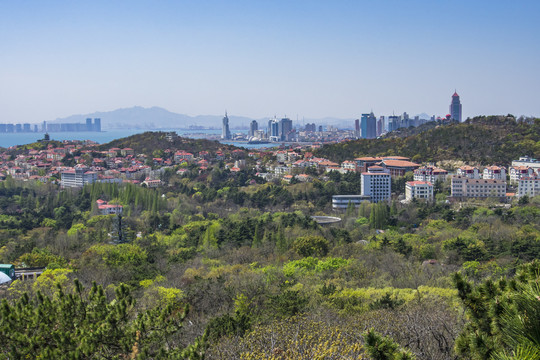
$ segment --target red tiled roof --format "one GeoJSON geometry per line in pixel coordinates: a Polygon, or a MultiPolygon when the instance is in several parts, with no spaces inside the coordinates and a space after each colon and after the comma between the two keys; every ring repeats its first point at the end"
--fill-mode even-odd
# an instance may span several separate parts
{"type": "Polygon", "coordinates": [[[413,162],[402,160],[383,160],[382,163],[384,163],[385,166],[396,167],[418,167],[421,165],[413,162]]]}
{"type": "Polygon", "coordinates": [[[429,182],[425,181],[408,181],[407,184],[413,186],[423,185],[427,185],[431,186],[433,185],[429,182]]]}

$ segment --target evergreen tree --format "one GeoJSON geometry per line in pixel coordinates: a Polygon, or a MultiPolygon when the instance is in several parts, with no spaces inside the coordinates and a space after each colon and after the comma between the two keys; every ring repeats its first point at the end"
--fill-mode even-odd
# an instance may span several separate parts
{"type": "Polygon", "coordinates": [[[253,249],[254,248],[257,248],[261,246],[262,245],[263,237],[263,236],[261,228],[262,227],[259,222],[257,222],[255,228],[252,244],[253,249]]]}
{"type": "Polygon", "coordinates": [[[76,279],[74,293],[66,293],[59,285],[55,296],[51,298],[39,292],[32,298],[25,293],[12,304],[3,298],[0,310],[0,338],[2,342],[0,349],[0,358],[13,359],[29,358],[48,359],[140,359],[156,358],[199,359],[204,358],[205,336],[185,349],[173,342],[174,336],[181,328],[188,309],[177,303],[172,303],[165,307],[158,307],[136,314],[133,299],[126,285],[117,286],[115,299],[107,301],[103,288],[94,284],[89,292],[84,291],[83,287],[76,279]]]}
{"type": "Polygon", "coordinates": [[[461,300],[468,316],[469,321],[457,339],[455,347],[458,354],[467,358],[480,359],[519,359],[523,360],[540,359],[540,261],[536,260],[520,267],[515,277],[509,281],[505,277],[495,281],[490,279],[476,286],[469,282],[460,273],[454,274],[454,282],[461,300]]]}

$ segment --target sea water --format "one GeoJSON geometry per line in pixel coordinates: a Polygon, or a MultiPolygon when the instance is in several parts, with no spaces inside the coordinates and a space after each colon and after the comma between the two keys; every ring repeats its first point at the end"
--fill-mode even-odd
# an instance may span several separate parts
{"type": "MultiPolygon", "coordinates": [[[[142,129],[114,129],[100,132],[49,132],[50,140],[56,140],[60,141],[67,140],[90,140],[102,144],[118,139],[149,131],[174,131],[180,136],[195,138],[218,137],[221,133],[221,129],[204,129],[200,130],[184,129],[158,129],[154,130],[142,129]]],[[[44,133],[36,132],[30,132],[22,133],[0,133],[0,147],[6,148],[17,145],[21,145],[33,143],[44,138],[44,133]]],[[[269,144],[249,144],[244,142],[224,141],[224,143],[246,148],[262,148],[273,147],[269,144]]]]}

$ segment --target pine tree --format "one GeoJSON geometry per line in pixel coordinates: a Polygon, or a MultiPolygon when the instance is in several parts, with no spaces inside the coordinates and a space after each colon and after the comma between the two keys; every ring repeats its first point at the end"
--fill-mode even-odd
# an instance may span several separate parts
{"type": "Polygon", "coordinates": [[[187,308],[177,303],[172,303],[165,307],[157,307],[137,314],[135,310],[135,302],[126,285],[121,285],[116,288],[116,297],[111,301],[107,300],[103,288],[94,284],[88,293],[79,282],[75,280],[74,293],[66,293],[59,285],[55,296],[51,298],[39,292],[32,298],[25,293],[12,304],[3,298],[0,309],[0,337],[2,341],[0,348],[0,358],[14,359],[25,358],[56,359],[77,359],[128,358],[135,359],[158,358],[203,359],[206,337],[204,336],[186,348],[174,344],[174,336],[181,329],[183,321],[187,313],[187,308]]]}
{"type": "Polygon", "coordinates": [[[481,359],[497,359],[501,360],[518,359],[523,360],[540,358],[540,261],[536,260],[520,267],[515,277],[509,281],[505,277],[495,281],[491,279],[485,281],[479,285],[475,286],[458,273],[454,275],[454,282],[469,319],[462,332],[456,340],[456,352],[460,355],[468,358],[481,359]]]}
{"type": "Polygon", "coordinates": [[[412,353],[403,349],[389,337],[384,337],[372,329],[363,334],[366,345],[367,352],[373,360],[414,360],[415,358],[412,353]]]}

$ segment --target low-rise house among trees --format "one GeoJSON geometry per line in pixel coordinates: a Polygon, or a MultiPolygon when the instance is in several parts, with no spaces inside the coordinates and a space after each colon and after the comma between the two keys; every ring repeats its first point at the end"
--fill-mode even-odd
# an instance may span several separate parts
{"type": "Polygon", "coordinates": [[[146,178],[141,184],[146,186],[150,188],[155,188],[161,186],[161,180],[157,179],[153,180],[149,178],[146,178]]]}
{"type": "Polygon", "coordinates": [[[100,214],[105,215],[118,214],[122,214],[123,208],[123,206],[118,204],[108,204],[108,202],[100,199],[96,201],[100,214]]]}

